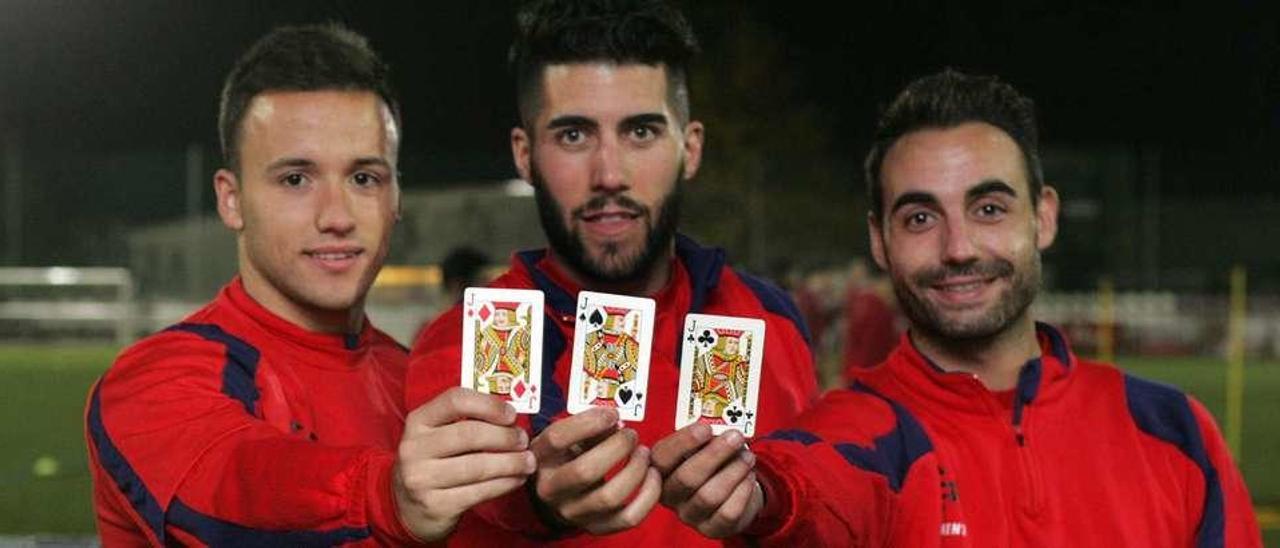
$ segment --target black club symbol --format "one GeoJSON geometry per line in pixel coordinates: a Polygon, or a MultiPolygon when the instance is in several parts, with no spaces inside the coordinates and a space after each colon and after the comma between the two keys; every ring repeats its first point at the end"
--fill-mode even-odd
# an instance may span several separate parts
{"type": "Polygon", "coordinates": [[[698,337],[697,342],[705,344],[710,344],[714,341],[709,330],[704,330],[700,336],[698,337]]]}
{"type": "Polygon", "coordinates": [[[740,418],[742,417],[743,413],[741,410],[733,409],[729,409],[725,414],[726,417],[729,418],[732,423],[737,423],[740,418]]]}

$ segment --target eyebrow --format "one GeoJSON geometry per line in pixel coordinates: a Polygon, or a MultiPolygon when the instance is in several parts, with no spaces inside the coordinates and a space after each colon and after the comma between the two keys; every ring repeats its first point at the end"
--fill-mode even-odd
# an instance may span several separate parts
{"type": "Polygon", "coordinates": [[[939,202],[934,195],[926,192],[912,191],[914,192],[907,192],[899,196],[894,202],[890,210],[890,214],[896,213],[900,209],[909,205],[916,204],[935,205],[939,202]]]}
{"type": "Polygon", "coordinates": [[[355,159],[354,166],[359,167],[375,166],[394,171],[390,163],[386,160],[380,157],[363,157],[355,159]]]}
{"type": "Polygon", "coordinates": [[[1017,193],[1010,185],[999,179],[987,179],[971,188],[966,191],[966,199],[971,200],[988,194],[997,193],[1002,193],[1014,198],[1018,197],[1017,193]]]}
{"type": "Polygon", "coordinates": [[[622,122],[622,126],[628,126],[632,127],[649,124],[666,125],[668,122],[666,115],[659,113],[644,113],[626,117],[622,122]]]}
{"type": "Polygon", "coordinates": [[[585,116],[577,115],[565,115],[552,118],[547,125],[547,129],[557,129],[567,127],[597,127],[598,123],[594,120],[585,116]]]}
{"type": "Polygon", "coordinates": [[[310,168],[316,165],[313,161],[303,158],[283,158],[270,163],[267,167],[267,171],[273,171],[287,167],[293,167],[310,168]]]}

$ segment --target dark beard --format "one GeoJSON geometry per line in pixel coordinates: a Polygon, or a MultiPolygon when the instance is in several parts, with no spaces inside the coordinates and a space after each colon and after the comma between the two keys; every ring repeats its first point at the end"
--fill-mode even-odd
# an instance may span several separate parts
{"type": "Polygon", "coordinates": [[[946,265],[915,274],[909,284],[898,276],[893,276],[893,289],[898,300],[913,329],[934,340],[963,344],[969,344],[992,340],[1004,333],[1024,316],[1039,290],[1040,272],[1040,260],[1037,253],[1022,271],[1018,271],[1009,261],[1001,259],[982,262],[973,262],[961,265],[946,265]],[[925,298],[916,294],[912,288],[926,288],[950,276],[968,276],[973,275],[988,277],[1008,277],[1011,281],[1009,290],[1003,294],[995,307],[982,316],[962,324],[948,322],[941,311],[925,298]]]}
{"type": "Polygon", "coordinates": [[[614,246],[608,246],[603,251],[605,255],[616,257],[613,265],[589,257],[580,234],[570,229],[565,223],[564,210],[546,190],[543,177],[534,165],[530,169],[540,221],[552,250],[576,273],[593,282],[608,285],[623,285],[642,282],[649,275],[657,261],[663,258],[675,236],[683,195],[683,184],[677,181],[672,191],[659,202],[656,224],[651,210],[627,196],[618,194],[596,196],[574,211],[575,218],[580,211],[600,208],[611,202],[638,214],[645,221],[646,235],[643,250],[629,257],[620,256],[621,250],[614,246]]]}

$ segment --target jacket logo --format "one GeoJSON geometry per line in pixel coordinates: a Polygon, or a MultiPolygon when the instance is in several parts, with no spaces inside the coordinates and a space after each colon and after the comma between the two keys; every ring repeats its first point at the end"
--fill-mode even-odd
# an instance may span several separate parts
{"type": "Polygon", "coordinates": [[[967,536],[967,530],[966,525],[962,522],[943,522],[940,526],[940,534],[945,537],[950,536],[962,537],[967,536]]]}

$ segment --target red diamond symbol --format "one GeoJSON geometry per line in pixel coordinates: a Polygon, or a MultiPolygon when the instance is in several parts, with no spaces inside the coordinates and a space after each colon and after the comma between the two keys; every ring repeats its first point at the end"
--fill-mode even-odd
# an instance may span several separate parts
{"type": "Polygon", "coordinates": [[[481,308],[478,314],[482,321],[486,321],[490,314],[490,309],[488,305],[481,307],[481,308]]]}
{"type": "Polygon", "coordinates": [[[526,390],[526,384],[522,381],[518,381],[513,388],[513,392],[517,398],[523,397],[526,390]]]}

